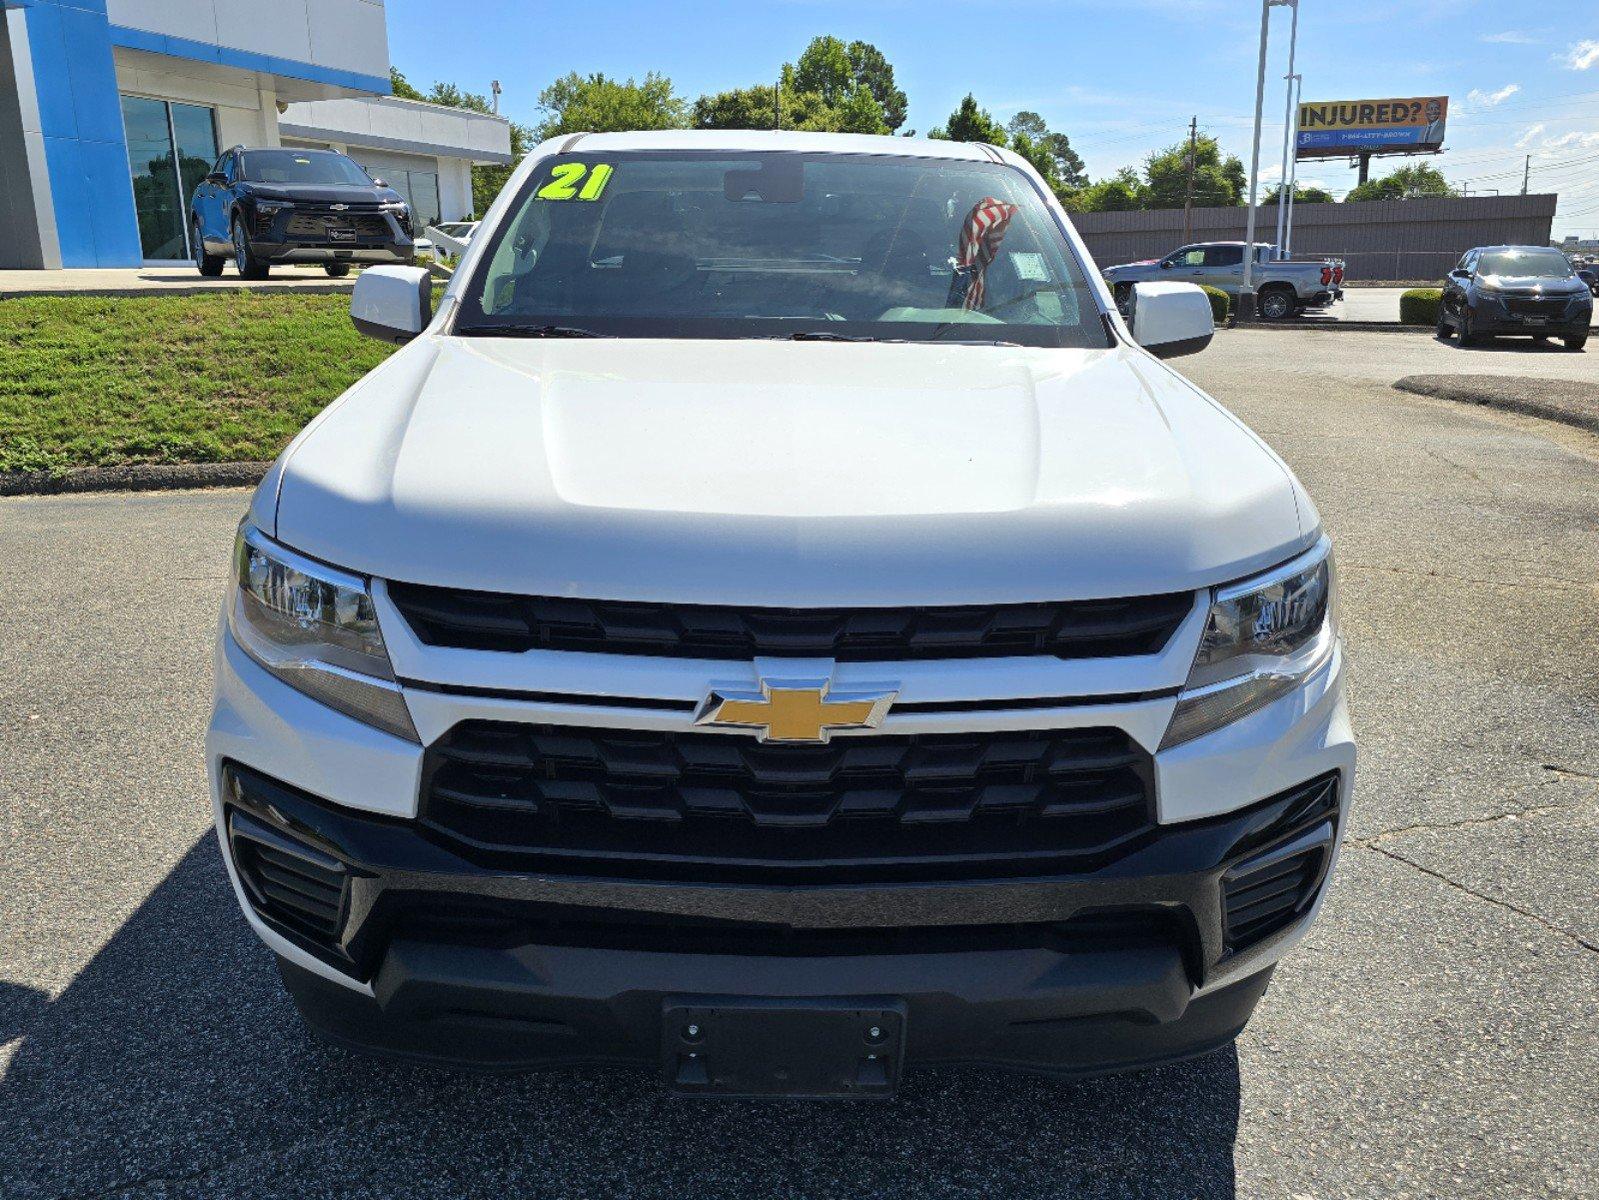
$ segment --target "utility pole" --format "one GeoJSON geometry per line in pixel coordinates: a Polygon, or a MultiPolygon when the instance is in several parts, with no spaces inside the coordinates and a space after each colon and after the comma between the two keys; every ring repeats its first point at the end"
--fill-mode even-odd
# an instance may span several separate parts
{"type": "Polygon", "coordinates": [[[1260,156],[1270,7],[1290,4],[1293,0],[1262,0],[1252,152],[1242,283],[1235,311],[1235,321],[1251,322],[1255,316],[1255,295],[1253,287],[1256,225],[1260,156]]]}
{"type": "Polygon", "coordinates": [[[1524,176],[1521,193],[1524,196],[1528,194],[1530,182],[1530,153],[1525,157],[1524,176]]]}
{"type": "Polygon", "coordinates": [[[1283,151],[1279,180],[1279,189],[1275,248],[1278,259],[1284,257],[1285,229],[1287,206],[1287,184],[1291,149],[1295,141],[1294,102],[1294,67],[1297,38],[1298,0],[1291,0],[1293,12],[1291,26],[1288,71],[1286,76],[1283,151]]]}
{"type": "Polygon", "coordinates": [[[501,85],[499,80],[496,79],[491,81],[492,107],[492,112],[497,115],[498,113],[499,100],[501,93],[501,85]]]}
{"type": "Polygon", "coordinates": [[[1193,220],[1192,216],[1194,187],[1197,164],[1197,114],[1191,119],[1184,207],[1184,226],[1183,243],[1191,242],[1193,237],[1193,220]]]}
{"type": "Polygon", "coordinates": [[[779,77],[774,86],[774,130],[781,130],[781,77],[779,77]]]}

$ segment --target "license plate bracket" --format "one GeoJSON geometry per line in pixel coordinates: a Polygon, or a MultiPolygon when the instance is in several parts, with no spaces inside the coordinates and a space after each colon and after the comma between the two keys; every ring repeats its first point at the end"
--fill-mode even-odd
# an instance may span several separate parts
{"type": "Polygon", "coordinates": [[[356,240],[356,233],[353,228],[346,226],[334,226],[330,225],[325,230],[330,241],[343,242],[352,242],[356,240]]]}
{"type": "Polygon", "coordinates": [[[866,1002],[859,1000],[777,1000],[735,998],[724,1000],[684,1002],[668,999],[663,1005],[662,1065],[667,1089],[681,1094],[738,1098],[888,1098],[897,1091],[903,1058],[906,1018],[904,1001],[866,1002]]]}

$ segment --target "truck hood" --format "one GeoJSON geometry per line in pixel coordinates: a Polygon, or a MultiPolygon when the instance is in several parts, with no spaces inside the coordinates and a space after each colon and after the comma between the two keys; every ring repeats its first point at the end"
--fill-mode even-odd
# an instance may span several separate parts
{"type": "Polygon", "coordinates": [[[762,341],[468,339],[426,335],[396,354],[321,414],[287,450],[256,496],[255,521],[300,552],[377,577],[484,590],[604,598],[787,606],[986,603],[1166,593],[1233,579],[1291,556],[1316,537],[1316,517],[1285,465],[1237,420],[1158,361],[1133,348],[1089,350],[762,341]]]}

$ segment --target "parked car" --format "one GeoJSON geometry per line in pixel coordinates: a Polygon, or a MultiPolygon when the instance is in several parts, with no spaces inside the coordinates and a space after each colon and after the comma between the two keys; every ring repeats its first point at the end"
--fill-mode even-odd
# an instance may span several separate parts
{"type": "Polygon", "coordinates": [[[1592,319],[1594,295],[1591,285],[1579,277],[1561,251],[1547,246],[1490,246],[1467,250],[1443,284],[1436,334],[1445,340],[1456,332],[1462,347],[1501,335],[1519,335],[1541,340],[1559,336],[1569,349],[1582,350],[1587,342],[1592,319]]]}
{"type": "Polygon", "coordinates": [[[1019,155],[955,142],[729,130],[561,136],[532,150],[434,307],[427,271],[382,265],[362,271],[350,305],[359,330],[403,346],[302,432],[265,476],[241,525],[219,642],[206,754],[217,830],[237,899],[311,1027],[341,1044],[496,1069],[607,1061],[651,1065],[674,1091],[702,1095],[885,1096],[908,1062],[972,1062],[1059,1073],[1137,1067],[1223,1046],[1243,1028],[1281,958],[1315,920],[1349,815],[1354,764],[1329,541],[1304,487],[1259,438],[1160,359],[1199,351],[1213,336],[1208,300],[1189,283],[1138,283],[1124,320],[1053,194],[1019,155]]]}
{"type": "MultiPolygon", "coordinates": [[[[1257,296],[1257,311],[1264,320],[1284,320],[1310,309],[1324,308],[1343,298],[1344,263],[1339,260],[1273,260],[1274,248],[1268,243],[1257,243],[1252,282],[1257,296]]],[[[1243,284],[1244,242],[1213,242],[1186,245],[1161,258],[1105,268],[1103,276],[1111,285],[1119,307],[1125,308],[1132,285],[1141,281],[1167,280],[1190,282],[1220,289],[1236,299],[1243,284]]]]}
{"type": "Polygon", "coordinates": [[[1575,273],[1589,288],[1592,296],[1599,297],[1599,267],[1587,266],[1578,266],[1575,273]]]}
{"type": "Polygon", "coordinates": [[[372,178],[347,156],[333,151],[234,147],[223,153],[197,188],[190,207],[196,262],[201,275],[217,277],[230,256],[243,278],[264,279],[274,263],[322,263],[330,276],[345,277],[355,263],[409,263],[415,258],[411,209],[397,191],[372,178]]]}

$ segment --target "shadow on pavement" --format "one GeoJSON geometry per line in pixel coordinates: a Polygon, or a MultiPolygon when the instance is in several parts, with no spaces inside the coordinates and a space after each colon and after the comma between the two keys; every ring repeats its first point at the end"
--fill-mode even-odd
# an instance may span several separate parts
{"type": "Polygon", "coordinates": [[[206,834],[54,1003],[19,985],[0,990],[0,1040],[23,1036],[0,1086],[0,1195],[12,1198],[71,1194],[472,1196],[485,1194],[708,1196],[1233,1196],[1239,1067],[1232,1049],[1176,1066],[1116,1077],[1066,1082],[978,1071],[933,1068],[910,1074],[899,1100],[884,1104],[693,1102],[666,1097],[650,1071],[597,1071],[505,1077],[468,1075],[373,1060],[313,1041],[283,993],[271,960],[237,913],[214,840],[206,834]]]}

